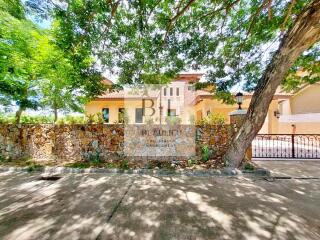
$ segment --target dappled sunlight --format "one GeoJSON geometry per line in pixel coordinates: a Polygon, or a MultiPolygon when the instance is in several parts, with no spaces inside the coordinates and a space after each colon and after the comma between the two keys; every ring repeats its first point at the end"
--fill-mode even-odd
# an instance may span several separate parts
{"type": "Polygon", "coordinates": [[[204,202],[200,194],[199,194],[192,192],[186,192],[188,201],[196,206],[198,210],[209,216],[209,217],[213,219],[221,225],[225,230],[229,231],[231,226],[231,224],[232,216],[226,214],[222,211],[221,211],[217,208],[209,206],[206,202],[204,202]]]}
{"type": "Polygon", "coordinates": [[[319,239],[320,213],[318,206],[320,198],[320,186],[319,181],[293,180],[277,180],[270,182],[257,178],[235,177],[215,177],[173,176],[110,174],[74,174],[64,175],[59,181],[38,181],[39,174],[3,175],[2,180],[6,182],[12,189],[5,188],[6,184],[1,183],[0,188],[9,195],[2,194],[0,198],[0,204],[5,204],[0,211],[0,235],[7,239],[36,239],[96,239],[99,235],[99,239],[257,239],[289,239],[300,239],[304,237],[308,239],[319,239]]]}

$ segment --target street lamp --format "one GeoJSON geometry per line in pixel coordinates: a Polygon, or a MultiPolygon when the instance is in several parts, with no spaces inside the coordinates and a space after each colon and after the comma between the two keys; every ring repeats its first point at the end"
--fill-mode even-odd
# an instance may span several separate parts
{"type": "Polygon", "coordinates": [[[275,110],[277,111],[274,111],[274,116],[278,119],[279,119],[281,114],[279,110],[275,110]]]}
{"type": "Polygon", "coordinates": [[[243,93],[239,92],[236,94],[236,99],[238,106],[239,104],[238,110],[242,110],[241,106],[243,102],[243,93]]]}

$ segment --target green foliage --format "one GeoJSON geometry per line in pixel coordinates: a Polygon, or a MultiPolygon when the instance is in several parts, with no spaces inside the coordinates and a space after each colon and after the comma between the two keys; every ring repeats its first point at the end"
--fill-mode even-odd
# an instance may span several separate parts
{"type": "Polygon", "coordinates": [[[119,164],[119,168],[123,170],[127,170],[130,169],[129,163],[128,160],[124,159],[122,160],[121,160],[119,164]]]}
{"type": "MultiPolygon", "coordinates": [[[[194,70],[207,69],[206,79],[217,86],[214,90],[219,98],[229,103],[235,101],[229,91],[240,83],[245,90],[253,90],[265,67],[270,61],[273,52],[283,31],[287,30],[292,24],[295,18],[311,0],[284,1],[278,0],[270,1],[271,5],[266,4],[266,1],[247,0],[233,1],[153,1],[149,0],[143,1],[116,2],[107,4],[100,0],[85,1],[71,0],[65,9],[60,8],[55,11],[58,25],[57,32],[60,37],[58,41],[68,52],[76,52],[84,58],[94,52],[101,62],[101,65],[119,76],[119,82],[128,84],[139,83],[167,82],[172,80],[180,71],[190,69],[194,70]]],[[[300,58],[311,66],[319,60],[310,56],[318,50],[312,48],[309,54],[300,58]]],[[[299,61],[293,69],[294,73],[298,68],[308,65],[299,61]]],[[[302,81],[284,81],[284,84],[293,85],[302,83],[302,81]]],[[[309,77],[306,82],[319,81],[309,77]]],[[[314,72],[320,73],[316,68],[314,72]]]]}
{"type": "MultiPolygon", "coordinates": [[[[20,0],[0,0],[0,101],[2,105],[11,106],[18,106],[19,108],[16,114],[16,121],[20,121],[20,114],[27,109],[51,108],[55,114],[55,121],[57,120],[58,110],[82,112],[82,104],[91,98],[99,94],[105,89],[101,82],[101,74],[93,68],[94,63],[92,55],[88,54],[76,53],[67,51],[58,41],[61,36],[55,30],[59,24],[53,24],[53,29],[47,30],[42,29],[25,17],[25,11],[20,0]]],[[[32,11],[36,9],[40,12],[54,5],[44,4],[40,1],[34,0],[25,1],[28,10],[32,11]]]]}
{"type": "Polygon", "coordinates": [[[112,163],[106,163],[105,166],[105,168],[110,169],[112,169],[116,168],[116,164],[112,163]]]}
{"type": "Polygon", "coordinates": [[[250,164],[252,163],[247,162],[245,163],[243,168],[245,169],[243,170],[253,171],[254,169],[254,165],[250,164]]]}
{"type": "Polygon", "coordinates": [[[208,146],[209,145],[204,145],[204,147],[203,145],[201,149],[202,151],[202,159],[205,163],[206,162],[209,160],[210,156],[210,150],[208,146]]]}
{"type": "Polygon", "coordinates": [[[53,123],[53,116],[34,116],[22,115],[21,118],[21,123],[36,124],[40,124],[53,123]]]}
{"type": "Polygon", "coordinates": [[[195,124],[200,125],[221,125],[225,124],[225,117],[220,113],[210,113],[209,115],[202,119],[196,122],[198,123],[195,124]]]}
{"type": "Polygon", "coordinates": [[[197,164],[197,160],[193,158],[190,158],[189,160],[188,158],[187,165],[190,167],[197,164]]]}
{"type": "Polygon", "coordinates": [[[103,124],[104,122],[103,116],[102,113],[97,113],[95,114],[89,114],[85,116],[86,123],[89,124],[103,124]]]}
{"type": "Polygon", "coordinates": [[[181,124],[182,120],[181,118],[174,116],[167,116],[165,119],[165,120],[167,124],[172,126],[181,124]]]}
{"type": "Polygon", "coordinates": [[[123,123],[125,124],[129,123],[129,116],[125,108],[123,111],[118,113],[118,115],[119,123],[123,123]]]}
{"type": "Polygon", "coordinates": [[[75,163],[71,163],[65,164],[65,167],[75,168],[82,169],[89,168],[91,166],[89,162],[73,162],[75,163]]]}
{"type": "Polygon", "coordinates": [[[44,168],[43,167],[43,166],[34,162],[30,162],[27,167],[27,171],[29,172],[38,171],[44,168]]]}

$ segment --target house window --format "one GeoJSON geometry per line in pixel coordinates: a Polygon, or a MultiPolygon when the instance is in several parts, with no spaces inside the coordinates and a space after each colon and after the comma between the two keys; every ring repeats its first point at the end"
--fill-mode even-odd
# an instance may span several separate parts
{"type": "Polygon", "coordinates": [[[167,89],[165,87],[163,90],[163,95],[166,96],[167,94],[167,89]]]}
{"type": "Polygon", "coordinates": [[[176,109],[168,109],[167,116],[177,116],[176,113],[176,109]]]}
{"type": "Polygon", "coordinates": [[[176,88],[176,96],[179,96],[179,88],[176,88]]]}
{"type": "Polygon", "coordinates": [[[102,111],[103,118],[104,122],[109,123],[109,108],[103,108],[102,111]]]}
{"type": "Polygon", "coordinates": [[[135,123],[143,123],[143,108],[136,108],[135,111],[135,123]]]}
{"type": "Polygon", "coordinates": [[[170,96],[173,96],[173,88],[170,88],[170,96]]]}
{"type": "Polygon", "coordinates": [[[211,112],[210,111],[209,109],[206,114],[208,115],[206,116],[209,116],[211,112]]]}
{"type": "Polygon", "coordinates": [[[125,108],[119,108],[118,111],[118,119],[119,123],[124,123],[125,113],[125,108]]]}

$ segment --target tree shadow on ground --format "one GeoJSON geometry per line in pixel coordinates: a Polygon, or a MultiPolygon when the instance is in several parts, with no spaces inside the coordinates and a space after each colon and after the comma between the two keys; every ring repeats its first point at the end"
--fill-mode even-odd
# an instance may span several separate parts
{"type": "Polygon", "coordinates": [[[1,181],[0,186],[0,236],[4,239],[183,239],[320,239],[320,210],[318,206],[320,199],[320,182],[316,180],[280,180],[271,183],[258,178],[204,177],[129,175],[122,174],[116,175],[97,174],[85,175],[68,175],[53,183],[41,182],[41,188],[37,189],[39,182],[34,175],[23,175],[0,176],[1,181]]]}

